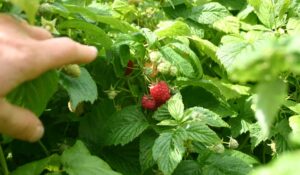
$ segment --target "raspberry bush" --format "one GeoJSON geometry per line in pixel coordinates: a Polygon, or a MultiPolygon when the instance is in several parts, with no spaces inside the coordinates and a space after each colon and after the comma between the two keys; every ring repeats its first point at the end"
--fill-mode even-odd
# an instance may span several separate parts
{"type": "Polygon", "coordinates": [[[157,175],[270,175],[297,175],[300,158],[300,110],[299,106],[300,98],[300,10],[299,0],[56,0],[0,0],[1,11],[29,21],[33,25],[44,27],[56,36],[67,36],[79,42],[97,47],[99,51],[96,61],[86,65],[69,65],[46,73],[37,79],[24,83],[5,98],[11,102],[31,110],[39,116],[45,125],[45,135],[38,143],[29,143],[15,140],[4,135],[1,136],[0,165],[2,174],[23,175],[157,175]]]}

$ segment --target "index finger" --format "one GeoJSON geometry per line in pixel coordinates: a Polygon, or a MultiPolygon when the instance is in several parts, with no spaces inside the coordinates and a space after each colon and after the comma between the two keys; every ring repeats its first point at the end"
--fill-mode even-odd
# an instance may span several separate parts
{"type": "Polygon", "coordinates": [[[80,44],[68,38],[65,37],[61,38],[55,38],[42,41],[38,41],[36,48],[39,48],[38,56],[39,60],[37,62],[44,72],[45,70],[53,68],[57,68],[67,64],[80,63],[87,63],[93,61],[96,57],[98,52],[96,47],[92,46],[88,46],[80,44]]]}

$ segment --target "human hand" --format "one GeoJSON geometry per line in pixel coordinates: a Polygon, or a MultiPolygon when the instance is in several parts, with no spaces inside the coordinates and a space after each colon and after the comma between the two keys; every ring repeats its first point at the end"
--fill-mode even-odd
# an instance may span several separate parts
{"type": "Polygon", "coordinates": [[[0,14],[0,133],[6,134],[14,138],[33,142],[41,138],[44,132],[43,126],[39,119],[30,111],[20,107],[15,106],[5,101],[5,96],[14,88],[26,81],[36,78],[44,72],[51,69],[58,68],[66,64],[83,63],[87,63],[95,59],[98,50],[94,47],[82,45],[68,38],[52,38],[52,35],[47,31],[41,28],[30,26],[26,23],[17,21],[8,15],[0,14]]]}

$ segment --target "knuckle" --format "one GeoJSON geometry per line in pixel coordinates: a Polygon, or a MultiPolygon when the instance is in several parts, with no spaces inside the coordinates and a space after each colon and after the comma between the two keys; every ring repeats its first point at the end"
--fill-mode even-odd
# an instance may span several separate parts
{"type": "Polygon", "coordinates": [[[14,21],[13,17],[9,15],[5,14],[1,14],[0,17],[0,23],[5,22],[9,22],[14,21]]]}
{"type": "Polygon", "coordinates": [[[57,44],[61,46],[60,49],[60,53],[64,53],[65,56],[73,55],[77,53],[78,49],[77,43],[71,39],[66,37],[63,37],[58,40],[59,43],[57,44]]]}
{"type": "Polygon", "coordinates": [[[66,37],[62,37],[64,38],[61,38],[62,43],[66,46],[66,48],[70,49],[74,50],[72,49],[76,49],[76,43],[71,39],[66,37]]]}

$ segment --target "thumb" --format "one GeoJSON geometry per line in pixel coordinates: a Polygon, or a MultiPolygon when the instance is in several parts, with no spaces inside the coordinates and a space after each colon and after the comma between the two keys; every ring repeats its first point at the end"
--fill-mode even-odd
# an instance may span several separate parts
{"type": "Polygon", "coordinates": [[[40,120],[31,112],[23,108],[15,106],[7,102],[2,98],[0,98],[0,133],[2,133],[17,139],[33,142],[39,140],[42,136],[44,132],[44,129],[42,124],[40,120]]]}

